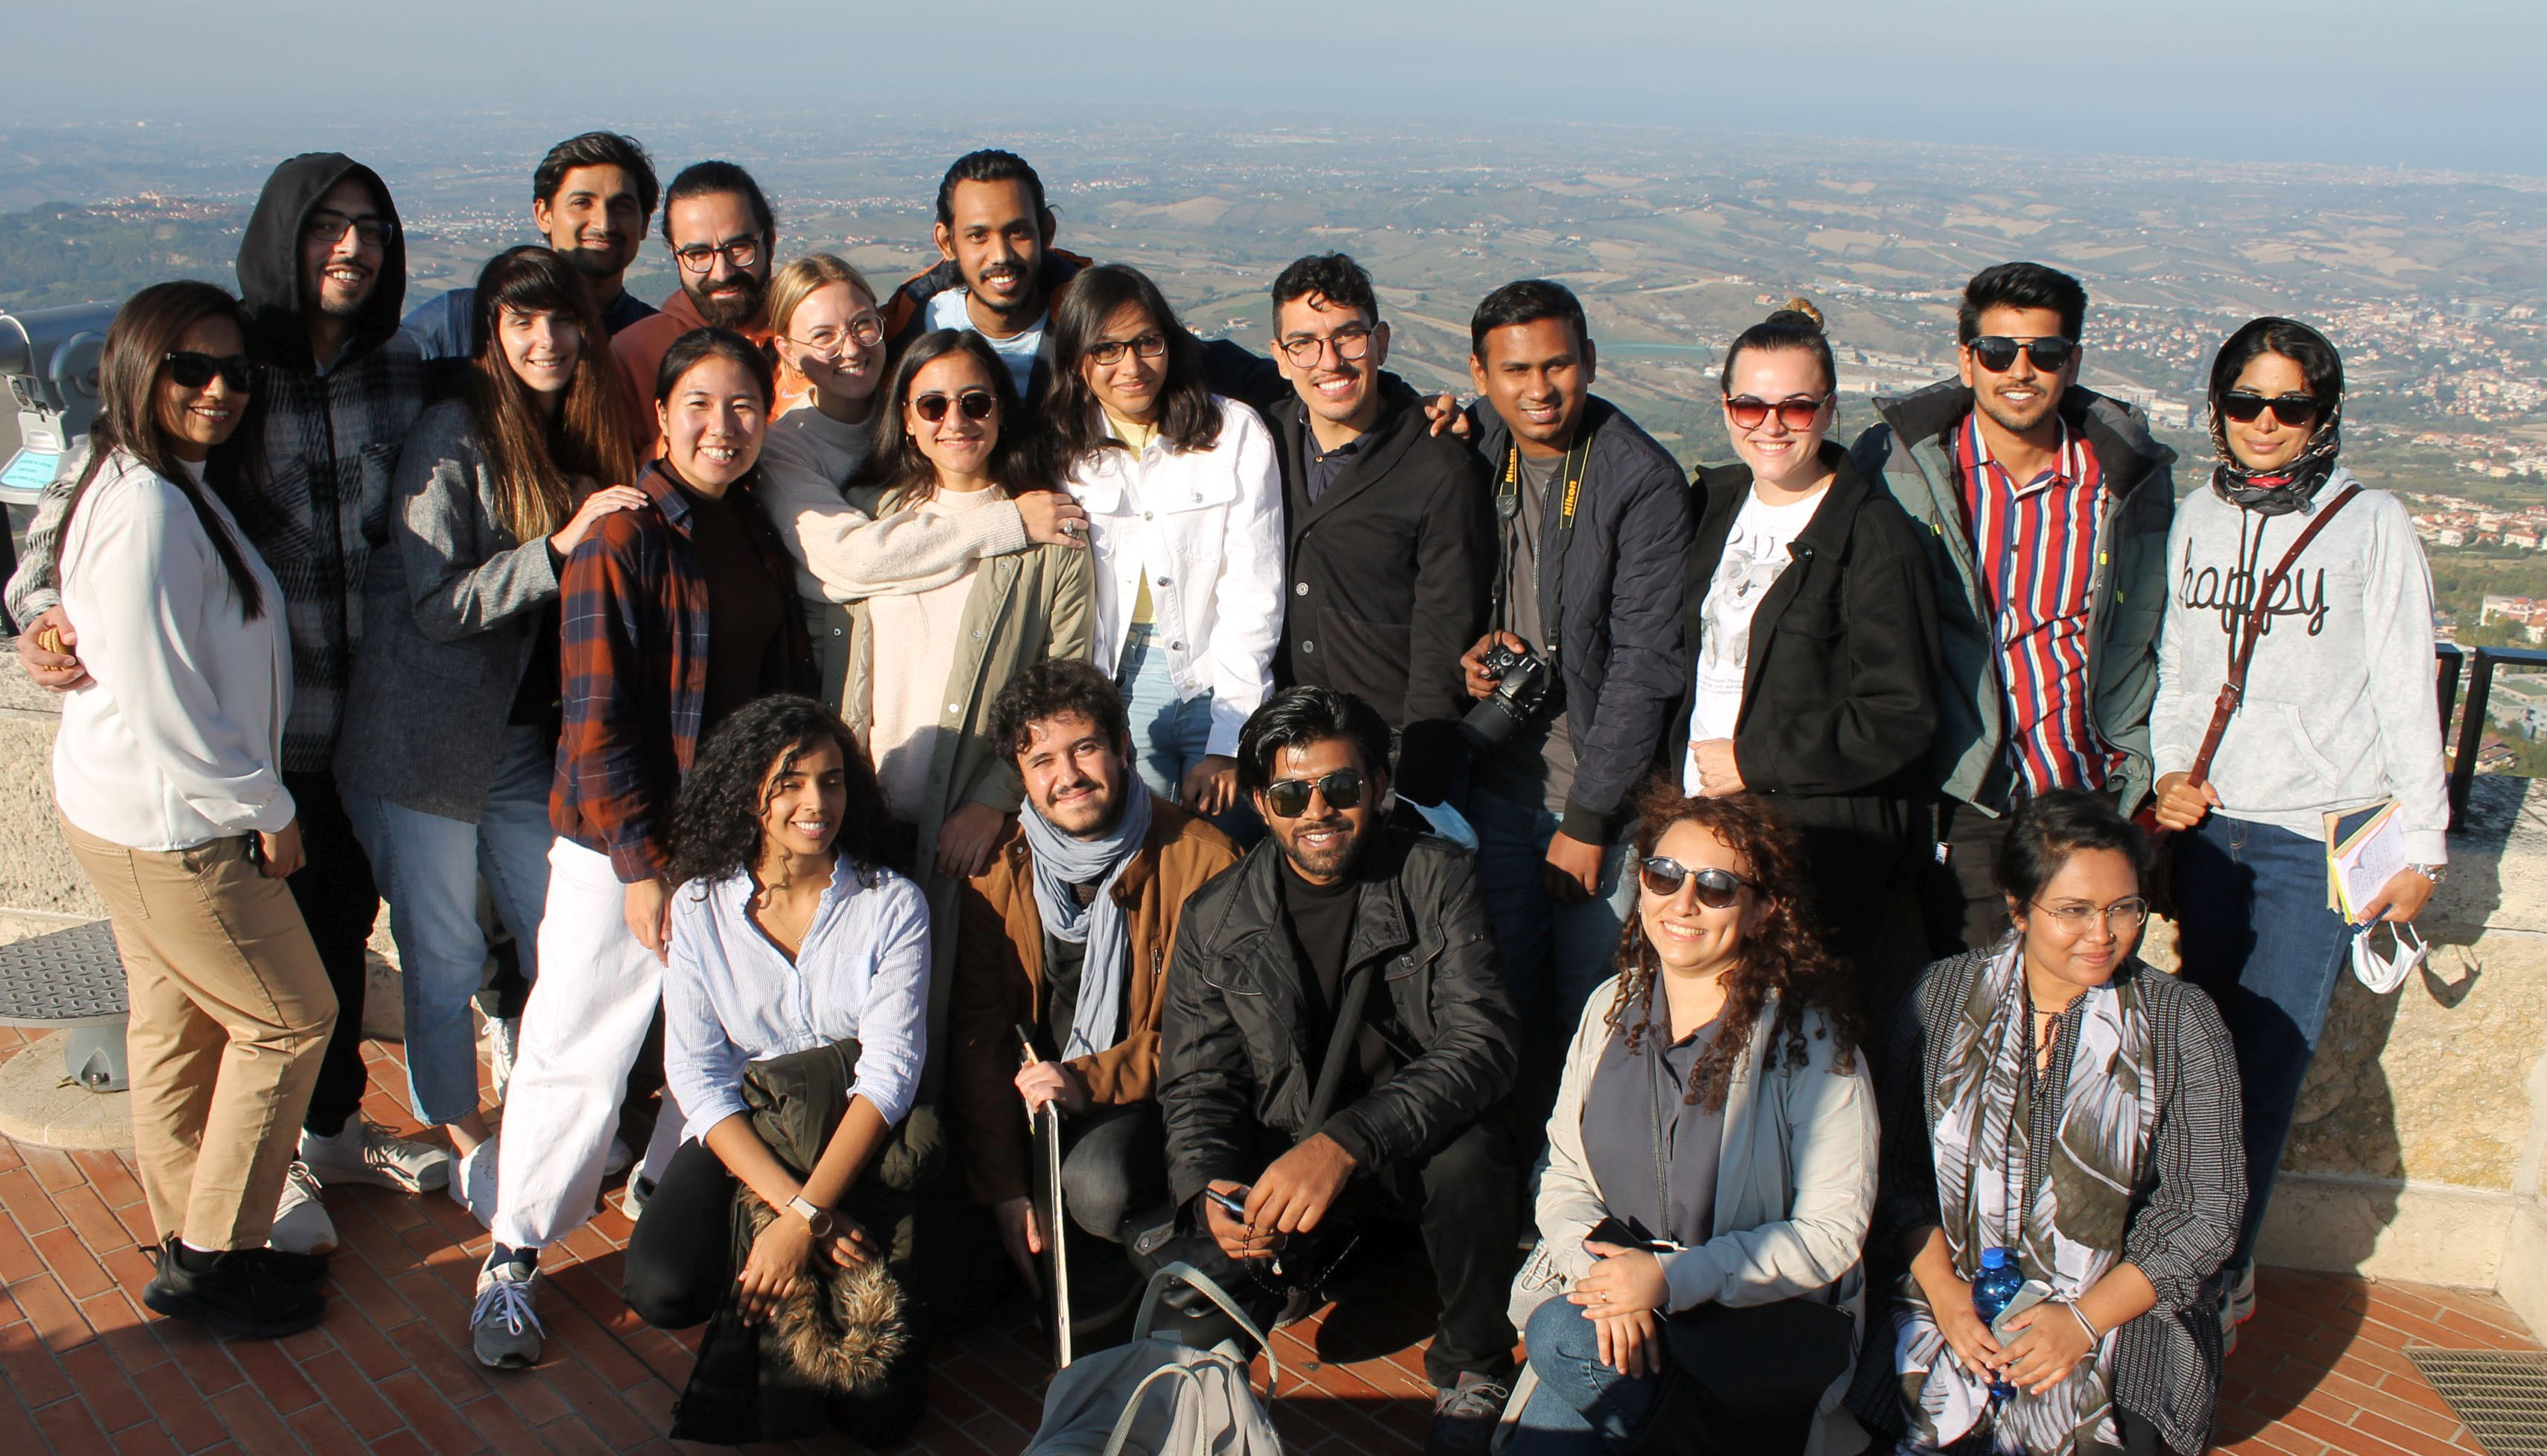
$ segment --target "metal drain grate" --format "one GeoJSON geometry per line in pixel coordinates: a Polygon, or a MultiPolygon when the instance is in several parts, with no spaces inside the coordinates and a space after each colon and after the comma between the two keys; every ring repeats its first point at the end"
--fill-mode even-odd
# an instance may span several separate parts
{"type": "Polygon", "coordinates": [[[2404,1351],[2435,1391],[2441,1395],[2489,1456],[2547,1456],[2547,1352],[2523,1351],[2460,1350],[2412,1345],[2404,1351]]]}

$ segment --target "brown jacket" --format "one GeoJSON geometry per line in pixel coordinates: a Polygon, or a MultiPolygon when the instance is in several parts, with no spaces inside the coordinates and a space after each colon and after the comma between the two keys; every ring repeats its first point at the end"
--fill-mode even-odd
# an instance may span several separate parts
{"type": "MultiPolygon", "coordinates": [[[[1020,827],[1012,820],[995,847],[990,869],[964,884],[952,991],[950,1088],[967,1153],[969,1188],[977,1202],[988,1206],[1027,1194],[1027,1127],[1013,1079],[1021,1061],[1015,1026],[1041,1023],[1045,1008],[1044,933],[1034,894],[1030,852],[1020,827]]],[[[1126,1031],[1118,1045],[1069,1064],[1087,1084],[1093,1103],[1123,1105],[1154,1096],[1166,974],[1184,907],[1193,892],[1240,860],[1239,851],[1222,833],[1196,816],[1154,795],[1150,831],[1111,891],[1127,914],[1131,954],[1126,1031]]]]}

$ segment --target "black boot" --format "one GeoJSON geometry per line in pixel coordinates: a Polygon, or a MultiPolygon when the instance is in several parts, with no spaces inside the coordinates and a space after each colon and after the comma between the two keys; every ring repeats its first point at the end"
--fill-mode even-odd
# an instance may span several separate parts
{"type": "Polygon", "coordinates": [[[304,1256],[280,1255],[263,1248],[209,1253],[184,1247],[172,1235],[158,1249],[158,1270],[142,1293],[143,1304],[161,1316],[191,1320],[219,1332],[264,1338],[282,1337],[316,1325],[325,1301],[315,1281],[305,1278],[304,1256]]]}

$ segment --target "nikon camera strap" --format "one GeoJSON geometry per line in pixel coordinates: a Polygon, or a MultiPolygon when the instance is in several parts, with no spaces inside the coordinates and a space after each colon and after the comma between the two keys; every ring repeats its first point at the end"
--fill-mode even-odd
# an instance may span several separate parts
{"type": "MultiPolygon", "coordinates": [[[[1562,592],[1564,555],[1577,515],[1595,431],[1586,428],[1563,458],[1558,473],[1552,478],[1551,506],[1556,510],[1556,543],[1552,559],[1541,562],[1548,585],[1539,602],[1542,642],[1533,643],[1553,668],[1561,659],[1563,603],[1562,592]]],[[[1518,524],[1521,519],[1520,456],[1517,440],[1507,445],[1506,460],[1497,484],[1496,510],[1499,521],[1518,524]]],[[[1500,629],[1507,630],[1502,572],[1497,573],[1492,617],[1500,629]]]]}

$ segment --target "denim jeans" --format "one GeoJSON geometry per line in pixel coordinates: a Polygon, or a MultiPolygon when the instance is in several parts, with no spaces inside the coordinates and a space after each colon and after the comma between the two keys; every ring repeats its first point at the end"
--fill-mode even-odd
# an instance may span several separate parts
{"type": "Polygon", "coordinates": [[[1478,835],[1477,870],[1491,930],[1505,965],[1508,985],[1526,1025],[1540,1024],[1553,1029],[1560,1045],[1572,1035],[1588,994],[1613,974],[1624,927],[1635,904],[1635,877],[1630,871],[1632,843],[1622,841],[1603,848],[1598,896],[1581,904],[1560,907],[1549,899],[1544,882],[1545,852],[1560,822],[1558,814],[1480,789],[1469,793],[1465,814],[1478,835]]]}
{"type": "Polygon", "coordinates": [[[2182,977],[2209,993],[2223,1014],[2238,1056],[2249,1190],[2244,1219],[2229,1268],[2249,1264],[2302,1084],[2320,1039],[2335,984],[2343,971],[2351,932],[2342,914],[2327,907],[2327,850],[2322,840],[2214,813],[2194,831],[2176,836],[2174,862],[2182,977]]]}
{"type": "Polygon", "coordinates": [[[1526,1332],[1529,1360],[1539,1382],[1521,1414],[1509,1448],[1510,1456],[1603,1456],[1606,1451],[1623,1450],[1661,1390],[1661,1376],[1628,1377],[1600,1362],[1595,1323],[1561,1294],[1542,1303],[1530,1317],[1526,1332]]]}
{"type": "MultiPolygon", "coordinates": [[[[1152,792],[1174,803],[1180,800],[1186,774],[1208,753],[1214,697],[1208,688],[1192,699],[1181,699],[1171,674],[1168,655],[1158,642],[1156,625],[1135,623],[1129,626],[1114,680],[1124,696],[1132,738],[1133,766],[1141,782],[1152,792]]],[[[1209,820],[1245,848],[1263,835],[1262,825],[1251,807],[1243,803],[1209,820]]]]}
{"type": "Polygon", "coordinates": [[[489,951],[478,914],[481,876],[490,891],[496,911],[515,939],[525,978],[535,977],[537,933],[548,890],[550,846],[555,837],[548,811],[555,741],[537,726],[510,727],[479,824],[409,810],[350,784],[345,790],[347,808],[391,904],[391,930],[400,956],[405,1047],[412,1104],[419,1119],[431,1126],[456,1121],[479,1108],[477,1043],[470,1012],[489,951]]]}

